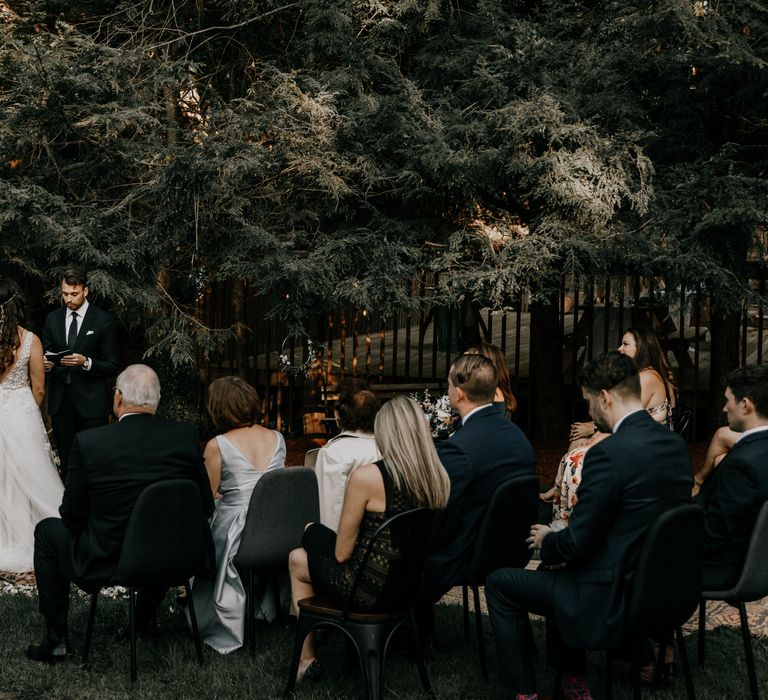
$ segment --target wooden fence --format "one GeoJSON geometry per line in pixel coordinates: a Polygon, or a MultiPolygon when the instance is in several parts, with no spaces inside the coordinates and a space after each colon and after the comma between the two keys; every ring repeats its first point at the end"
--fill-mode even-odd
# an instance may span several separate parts
{"type": "MultiPolygon", "coordinates": [[[[653,326],[674,370],[685,402],[694,410],[694,420],[715,400],[710,391],[710,338],[708,298],[698,285],[674,285],[662,278],[622,274],[599,280],[564,277],[559,297],[560,347],[532,347],[529,294],[523,294],[507,307],[493,310],[468,303],[447,307],[431,303],[437,280],[426,274],[412,284],[412,292],[420,307],[385,319],[373,309],[354,308],[322,311],[306,323],[307,335],[291,336],[284,322],[275,319],[265,320],[274,299],[249,293],[245,286],[221,285],[211,290],[201,309],[209,326],[222,327],[241,323],[237,339],[221,344],[216,353],[200,361],[201,403],[205,386],[220,374],[240,374],[258,388],[265,400],[265,422],[287,432],[320,432],[338,381],[347,376],[364,377],[382,397],[428,389],[436,394],[445,391],[448,367],[458,352],[483,337],[499,346],[506,354],[521,410],[517,421],[530,430],[538,418],[530,408],[529,363],[537,354],[555,352],[562,356],[562,376],[551,380],[563,382],[563,421],[582,416],[583,406],[574,378],[584,362],[618,345],[627,326],[653,326]],[[309,341],[318,353],[315,361],[309,361],[309,341]],[[280,365],[280,354],[286,357],[289,366],[280,365]]],[[[743,305],[739,353],[741,364],[762,363],[765,329],[762,301],[743,305]]],[[[765,297],[764,275],[749,282],[757,297],[765,297]]]]}

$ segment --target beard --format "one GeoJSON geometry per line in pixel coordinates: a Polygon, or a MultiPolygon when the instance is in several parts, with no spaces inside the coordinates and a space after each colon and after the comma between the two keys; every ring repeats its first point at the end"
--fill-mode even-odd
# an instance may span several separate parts
{"type": "Polygon", "coordinates": [[[593,421],[598,431],[609,434],[612,433],[612,426],[609,421],[606,414],[598,407],[595,407],[593,417],[592,415],[593,421]]]}

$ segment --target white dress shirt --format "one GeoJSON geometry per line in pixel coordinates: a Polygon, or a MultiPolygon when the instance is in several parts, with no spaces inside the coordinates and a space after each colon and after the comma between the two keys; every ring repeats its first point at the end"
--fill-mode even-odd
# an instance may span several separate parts
{"type": "Polygon", "coordinates": [[[358,466],[375,462],[381,458],[373,434],[356,431],[344,431],[329,441],[319,450],[315,467],[318,482],[320,505],[320,522],[335,531],[337,530],[342,509],[347,479],[352,470],[358,466]]]}
{"type": "MultiPolygon", "coordinates": [[[[73,320],[72,315],[73,313],[77,315],[77,330],[78,336],[82,328],[83,320],[89,306],[89,302],[86,298],[78,309],[72,311],[67,308],[67,311],[65,319],[65,338],[68,338],[69,330],[73,320]]],[[[89,371],[91,367],[91,359],[86,357],[83,367],[84,371],[89,371]]]]}

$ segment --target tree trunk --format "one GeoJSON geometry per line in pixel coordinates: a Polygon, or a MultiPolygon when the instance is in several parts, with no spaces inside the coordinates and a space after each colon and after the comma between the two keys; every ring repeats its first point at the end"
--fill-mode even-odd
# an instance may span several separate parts
{"type": "Polygon", "coordinates": [[[560,327],[558,293],[549,294],[547,301],[533,301],[530,306],[530,347],[535,350],[530,356],[529,385],[529,395],[531,436],[546,441],[561,439],[565,435],[561,417],[562,393],[563,340],[560,327]]]}
{"type": "Polygon", "coordinates": [[[716,428],[723,424],[723,418],[722,409],[724,401],[723,394],[726,387],[726,378],[728,373],[739,366],[739,347],[741,314],[737,312],[725,313],[718,311],[712,311],[710,317],[711,347],[710,381],[711,397],[709,402],[710,410],[705,413],[705,419],[709,422],[707,434],[711,434],[716,428]]]}

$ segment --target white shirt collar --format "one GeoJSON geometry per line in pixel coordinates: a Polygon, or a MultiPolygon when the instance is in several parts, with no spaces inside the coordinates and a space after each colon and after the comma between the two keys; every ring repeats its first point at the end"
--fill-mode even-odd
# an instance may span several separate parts
{"type": "Polygon", "coordinates": [[[644,407],[630,412],[626,414],[622,417],[613,425],[612,429],[612,433],[615,434],[619,428],[622,423],[630,416],[636,413],[645,411],[644,407]]]}
{"type": "Polygon", "coordinates": [[[465,425],[468,420],[472,415],[481,410],[489,406],[493,405],[492,403],[488,403],[483,405],[475,407],[464,416],[462,420],[462,425],[465,425]]]}
{"type": "Polygon", "coordinates": [[[757,427],[756,427],[743,432],[741,434],[736,441],[737,443],[745,437],[749,435],[768,430],[768,425],[762,425],[757,427]]]}

